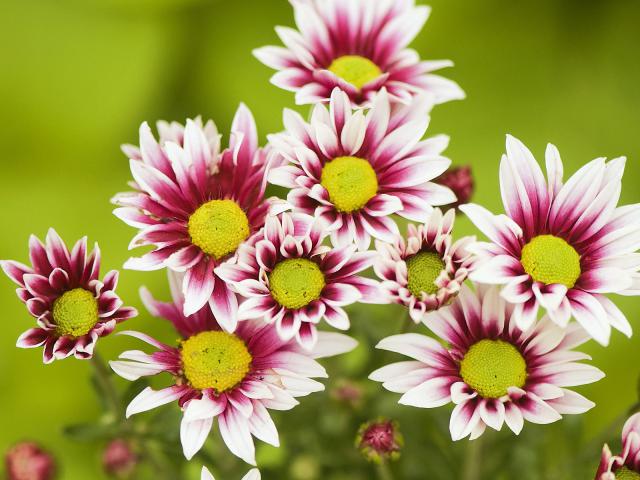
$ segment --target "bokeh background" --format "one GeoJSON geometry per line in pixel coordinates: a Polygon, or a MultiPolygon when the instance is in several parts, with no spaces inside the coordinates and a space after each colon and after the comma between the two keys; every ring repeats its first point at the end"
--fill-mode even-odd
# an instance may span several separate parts
{"type": "MultiPolygon", "coordinates": [[[[142,120],[180,119],[200,114],[213,118],[224,133],[239,102],[244,101],[253,111],[262,135],[282,129],[281,109],[293,106],[293,96],[269,84],[270,71],[251,56],[253,47],[278,43],[273,26],[293,24],[289,4],[284,0],[3,0],[0,4],[0,210],[1,214],[0,257],[26,261],[29,233],[43,237],[51,225],[69,242],[85,235],[101,244],[104,271],[122,266],[133,231],[111,215],[110,196],[127,188],[128,162],[118,149],[122,142],[137,142],[137,129],[142,120]]],[[[464,87],[469,99],[437,107],[429,131],[452,135],[448,154],[456,164],[472,164],[477,183],[476,201],[499,211],[498,165],[507,131],[519,137],[541,158],[547,141],[559,146],[568,173],[594,157],[628,155],[622,203],[639,203],[640,115],[640,3],[633,0],[527,0],[519,1],[432,0],[433,14],[414,45],[425,59],[452,58],[457,66],[445,73],[464,87]]],[[[622,417],[637,398],[640,335],[629,340],[616,332],[608,349],[592,343],[585,348],[608,376],[597,384],[578,389],[598,404],[589,414],[544,427],[528,424],[518,440],[506,432],[487,434],[482,443],[470,448],[467,441],[452,445],[447,432],[449,408],[427,411],[395,405],[398,397],[365,380],[369,371],[394,357],[372,350],[376,340],[400,329],[402,311],[394,306],[352,309],[353,331],[363,345],[351,355],[328,363],[332,378],[326,391],[305,399],[297,410],[276,416],[283,442],[282,449],[258,448],[264,479],[373,479],[374,471],[352,447],[358,423],[381,413],[399,420],[407,442],[402,460],[392,468],[396,478],[417,479],[558,479],[591,478],[605,437],[617,446],[622,417]],[[359,406],[336,401],[336,385],[351,380],[364,396],[359,406]]],[[[105,440],[75,439],[62,433],[65,425],[96,421],[101,407],[89,382],[91,364],[70,359],[43,367],[40,350],[17,350],[14,339],[34,322],[14,295],[13,284],[3,276],[0,280],[1,329],[0,342],[0,452],[22,439],[38,440],[57,455],[63,479],[102,478],[99,459],[105,440]]],[[[203,461],[223,480],[239,478],[246,469],[229,454],[214,434],[205,455],[182,469],[183,478],[195,478],[203,461]]],[[[161,297],[168,295],[164,274],[123,271],[119,291],[126,303],[141,307],[137,289],[144,283],[161,297]]],[[[175,337],[168,325],[141,311],[140,317],[130,321],[128,327],[154,333],[169,342],[175,337]]],[[[108,359],[137,344],[113,335],[98,345],[108,359]]],[[[639,299],[617,297],[637,332],[640,328],[639,299]]],[[[150,415],[145,419],[166,424],[177,434],[177,406],[159,420],[150,415]]],[[[459,217],[457,235],[474,233],[469,221],[459,217]]],[[[125,391],[128,382],[117,379],[117,387],[125,391]]],[[[143,468],[136,478],[148,476],[143,468]]]]}

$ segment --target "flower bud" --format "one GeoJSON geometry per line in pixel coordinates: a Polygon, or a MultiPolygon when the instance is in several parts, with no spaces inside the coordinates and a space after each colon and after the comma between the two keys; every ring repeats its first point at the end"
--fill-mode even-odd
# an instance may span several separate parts
{"type": "Polygon", "coordinates": [[[12,447],[6,454],[5,459],[8,480],[51,480],[55,478],[56,469],[53,456],[39,447],[36,443],[30,442],[22,442],[12,447]]]}
{"type": "Polygon", "coordinates": [[[333,399],[338,402],[354,408],[359,408],[363,402],[364,393],[362,387],[356,383],[348,380],[339,380],[335,387],[330,390],[330,394],[333,399]]]}
{"type": "Polygon", "coordinates": [[[471,167],[467,165],[468,166],[452,167],[435,180],[434,181],[439,184],[450,188],[454,193],[458,200],[449,206],[456,208],[460,205],[465,204],[469,202],[474,192],[474,181],[471,169],[471,167]]]}
{"type": "Polygon", "coordinates": [[[370,461],[377,463],[389,460],[397,460],[400,455],[400,450],[404,443],[403,438],[399,430],[397,422],[382,418],[361,425],[356,440],[356,445],[364,456],[370,461]]]}
{"type": "Polygon", "coordinates": [[[126,479],[131,478],[133,472],[138,462],[137,456],[127,441],[119,439],[117,439],[110,442],[105,449],[103,453],[102,460],[103,467],[105,471],[109,476],[120,479],[126,479]]]}

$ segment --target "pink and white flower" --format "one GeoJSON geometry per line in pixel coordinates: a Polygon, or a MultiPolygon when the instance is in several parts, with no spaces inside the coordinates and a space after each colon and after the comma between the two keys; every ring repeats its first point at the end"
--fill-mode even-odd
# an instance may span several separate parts
{"type": "Polygon", "coordinates": [[[118,280],[118,271],[114,270],[107,273],[103,279],[99,281],[100,265],[100,251],[98,245],[87,255],[87,241],[86,236],[79,240],[70,251],[54,229],[49,229],[45,245],[33,234],[29,240],[29,254],[32,266],[9,260],[1,261],[0,265],[8,277],[18,285],[17,294],[31,315],[37,319],[38,326],[23,333],[16,342],[19,348],[43,347],[43,360],[46,364],[73,355],[78,359],[87,359],[92,357],[96,341],[112,332],[118,323],[137,315],[136,309],[123,306],[123,302],[115,292],[118,280]]]}
{"type": "Polygon", "coordinates": [[[276,27],[276,32],[286,47],[267,46],[255,50],[254,54],[262,63],[278,71],[271,80],[274,85],[296,93],[296,104],[312,104],[328,100],[335,86],[346,92],[353,103],[358,105],[367,104],[382,88],[386,88],[393,100],[409,104],[417,93],[428,92],[434,96],[436,104],[464,98],[464,91],[454,82],[431,72],[454,65],[449,60],[421,61],[418,52],[407,47],[424,26],[430,13],[430,7],[416,6],[413,0],[291,0],[298,30],[286,27],[276,27]]]}
{"type": "Polygon", "coordinates": [[[605,443],[602,451],[601,460],[594,480],[615,480],[616,478],[627,479],[631,479],[640,477],[640,413],[636,413],[627,420],[623,428],[622,437],[622,454],[613,456],[610,449],[605,443]]]}
{"type": "Polygon", "coordinates": [[[132,382],[141,377],[167,372],[173,377],[173,385],[160,390],[145,389],[127,406],[127,417],[177,400],[184,412],[180,430],[181,441],[185,457],[190,459],[202,448],[215,420],[218,425],[221,436],[231,452],[248,463],[255,465],[255,449],[252,436],[275,446],[279,445],[277,430],[267,409],[288,410],[299,404],[296,398],[324,389],[324,385],[312,378],[327,378],[327,372],[315,359],[351,351],[357,343],[348,336],[336,333],[319,332],[316,347],[310,352],[303,349],[293,340],[287,341],[280,339],[273,326],[257,321],[241,321],[233,332],[224,331],[209,308],[204,308],[190,316],[185,316],[179,278],[172,274],[171,283],[174,302],[166,303],[155,300],[146,289],[142,291],[143,301],[152,315],[170,320],[182,338],[177,347],[164,344],[142,333],[128,332],[122,333],[141,339],[158,349],[150,354],[138,350],[123,352],[117,361],[110,362],[111,367],[119,375],[132,382]]]}
{"type": "Polygon", "coordinates": [[[372,236],[392,243],[399,234],[398,228],[390,215],[396,214],[414,221],[425,222],[432,211],[432,206],[452,203],[456,199],[451,189],[429,182],[444,172],[452,162],[441,154],[448,144],[448,137],[441,135],[421,141],[429,124],[430,100],[421,96],[409,105],[390,105],[388,96],[384,90],[376,98],[371,109],[366,113],[352,110],[347,95],[338,89],[334,89],[328,110],[324,105],[315,105],[309,124],[299,114],[285,109],[284,120],[286,132],[270,136],[270,144],[274,150],[274,157],[286,165],[275,168],[269,174],[269,182],[292,189],[286,198],[296,211],[323,218],[331,230],[333,245],[342,246],[355,242],[360,250],[367,250],[372,236]]]}
{"type": "Polygon", "coordinates": [[[637,251],[640,246],[640,204],[618,207],[625,161],[624,157],[605,162],[604,158],[596,159],[584,166],[563,184],[563,165],[556,147],[549,145],[546,152],[547,181],[530,151],[517,139],[507,136],[507,154],[503,156],[500,168],[500,178],[503,202],[507,215],[495,215],[473,203],[460,208],[492,242],[479,242],[473,249],[479,256],[479,266],[470,276],[476,282],[505,285],[501,295],[515,306],[515,319],[520,329],[528,329],[537,319],[540,306],[559,326],[565,326],[573,316],[599,344],[608,345],[612,326],[630,337],[631,328],[623,313],[604,294],[640,295],[640,263],[637,251]]]}
{"type": "MultiPolygon", "coordinates": [[[[260,480],[261,476],[258,469],[254,468],[249,471],[246,475],[242,477],[242,480],[260,480]]],[[[203,466],[201,473],[201,480],[215,480],[215,478],[206,467],[203,466]]]]}
{"type": "Polygon", "coordinates": [[[371,374],[370,379],[382,382],[387,390],[403,394],[398,403],[423,408],[439,407],[452,402],[456,405],[451,415],[450,428],[453,441],[469,436],[472,440],[481,435],[487,426],[499,431],[505,423],[514,433],[519,434],[526,420],[533,423],[546,424],[560,420],[562,414],[581,414],[595,406],[580,394],[565,388],[594,382],[605,376],[598,368],[579,362],[591,357],[572,349],[588,340],[588,336],[576,323],[563,330],[545,317],[533,328],[525,332],[519,330],[514,320],[514,307],[503,300],[496,287],[487,288],[479,287],[476,293],[464,285],[451,306],[438,310],[427,317],[425,323],[446,345],[430,337],[414,333],[391,336],[381,341],[376,347],[410,356],[414,360],[395,363],[381,368],[371,374]]]}
{"type": "Polygon", "coordinates": [[[407,241],[399,235],[392,244],[376,240],[376,248],[379,254],[373,269],[381,280],[381,285],[393,302],[407,306],[411,317],[417,323],[422,321],[427,313],[449,304],[458,293],[473,266],[473,256],[467,251],[467,246],[475,241],[475,237],[464,237],[454,242],[452,232],[455,219],[455,209],[450,209],[443,215],[440,209],[436,207],[426,224],[417,226],[409,223],[407,241]]]}
{"type": "Polygon", "coordinates": [[[334,249],[322,244],[328,234],[323,221],[304,214],[284,213],[267,219],[265,228],[248,243],[242,246],[235,262],[229,262],[218,269],[218,275],[246,300],[239,307],[239,319],[263,319],[266,323],[274,324],[281,339],[287,341],[294,337],[305,349],[312,349],[317,341],[317,324],[323,319],[332,327],[346,331],[350,325],[349,318],[343,307],[356,302],[375,303],[388,303],[378,287],[378,282],[356,275],[372,265],[376,252],[357,252],[353,244],[334,249]]]}
{"type": "Polygon", "coordinates": [[[176,123],[159,122],[160,144],[155,140],[148,125],[144,122],[140,129],[140,148],[126,146],[122,148],[130,158],[131,171],[135,180],[135,192],[118,194],[112,201],[119,206],[113,213],[125,222],[141,231],[131,241],[130,248],[152,245],[155,249],[139,258],[131,258],[124,267],[136,270],[154,270],[166,267],[174,271],[185,272],[183,290],[186,300],[184,306],[186,316],[194,313],[207,303],[226,329],[232,331],[235,327],[237,308],[237,297],[216,277],[215,269],[236,255],[237,247],[262,227],[272,201],[265,199],[267,152],[259,147],[255,122],[249,110],[241,104],[233,121],[228,148],[220,153],[220,137],[213,122],[209,120],[204,126],[200,119],[186,121],[186,128],[176,123]]]}

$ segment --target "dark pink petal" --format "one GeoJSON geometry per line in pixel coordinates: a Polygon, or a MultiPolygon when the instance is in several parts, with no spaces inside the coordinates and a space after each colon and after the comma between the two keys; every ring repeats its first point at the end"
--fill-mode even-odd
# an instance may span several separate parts
{"type": "Polygon", "coordinates": [[[46,237],[46,249],[48,260],[52,267],[59,267],[66,271],[70,271],[71,269],[69,252],[66,246],[60,237],[54,229],[50,228],[46,237]]]}
{"type": "Polygon", "coordinates": [[[25,274],[23,277],[26,287],[33,296],[38,297],[44,297],[52,299],[58,296],[57,292],[51,286],[48,279],[40,275],[34,274],[25,274]]]}
{"type": "Polygon", "coordinates": [[[24,279],[25,274],[32,274],[33,270],[29,267],[21,263],[13,261],[8,260],[0,261],[0,265],[5,273],[12,281],[21,286],[25,286],[24,279]]]}
{"type": "Polygon", "coordinates": [[[38,347],[44,344],[51,334],[51,333],[43,329],[39,328],[32,328],[23,333],[18,339],[16,345],[19,348],[33,348],[38,347]]]}
{"type": "Polygon", "coordinates": [[[227,331],[232,332],[235,330],[238,318],[238,301],[235,293],[230,290],[226,283],[219,278],[216,278],[213,287],[213,291],[209,300],[209,305],[217,321],[221,327],[227,331]]]}
{"type": "Polygon", "coordinates": [[[209,300],[214,289],[214,278],[213,267],[209,260],[203,260],[185,273],[183,284],[183,293],[185,298],[184,309],[185,316],[190,316],[202,308],[209,300]]]}
{"type": "Polygon", "coordinates": [[[103,318],[109,317],[116,312],[123,304],[122,300],[112,291],[106,291],[101,294],[98,299],[99,313],[99,317],[103,318]]]}
{"type": "Polygon", "coordinates": [[[35,272],[46,276],[50,273],[53,268],[50,263],[44,246],[40,240],[35,235],[31,235],[29,239],[29,256],[35,272]]]}
{"type": "Polygon", "coordinates": [[[55,268],[49,276],[49,283],[51,287],[58,292],[61,293],[69,288],[69,277],[67,273],[60,268],[55,268]]]}

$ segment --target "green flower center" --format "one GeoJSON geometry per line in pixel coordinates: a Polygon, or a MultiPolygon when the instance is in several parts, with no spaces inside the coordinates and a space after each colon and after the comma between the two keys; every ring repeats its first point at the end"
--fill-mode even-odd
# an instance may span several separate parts
{"type": "Polygon", "coordinates": [[[269,275],[270,289],[273,298],[283,307],[294,310],[301,308],[307,305],[311,302],[319,298],[325,285],[325,278],[319,266],[314,262],[307,259],[300,258],[298,259],[287,259],[277,264],[273,270],[269,275]]]}
{"type": "Polygon", "coordinates": [[[321,177],[321,183],[329,193],[329,198],[338,211],[348,213],[359,210],[366,205],[368,201],[376,195],[378,188],[378,183],[376,174],[370,163],[366,160],[358,157],[345,156],[336,158],[324,165],[321,177]]]}
{"type": "Polygon", "coordinates": [[[499,398],[506,394],[509,387],[516,387],[520,388],[524,386],[527,378],[527,368],[525,360],[517,348],[510,343],[500,340],[483,339],[471,346],[460,363],[460,374],[464,382],[485,398],[499,398]]]}
{"type": "Polygon", "coordinates": [[[52,312],[53,319],[56,325],[56,330],[58,335],[63,336],[79,337],[88,333],[98,321],[98,303],[93,293],[82,288],[76,288],[66,292],[54,301],[52,312]]]}
{"type": "Polygon", "coordinates": [[[373,62],[367,58],[357,55],[345,55],[334,60],[328,68],[333,73],[347,82],[360,89],[366,84],[380,76],[382,73],[381,69],[373,62]]]}
{"type": "Polygon", "coordinates": [[[417,253],[406,260],[408,281],[408,289],[414,296],[420,298],[423,292],[430,294],[435,294],[438,290],[435,281],[445,267],[445,263],[437,253],[424,251],[417,253]]]}
{"type": "Polygon", "coordinates": [[[627,480],[639,480],[640,478],[640,473],[634,471],[627,468],[627,467],[623,466],[622,468],[618,469],[615,473],[615,477],[616,479],[627,480]]]}
{"type": "Polygon", "coordinates": [[[221,331],[205,331],[190,337],[181,343],[181,357],[184,374],[191,386],[197,389],[214,389],[218,394],[230,390],[243,380],[249,371],[252,358],[243,340],[234,335],[221,331]]]}
{"type": "Polygon", "coordinates": [[[190,217],[188,223],[188,230],[192,243],[197,246],[205,253],[218,259],[234,252],[241,243],[249,236],[250,230],[247,216],[237,203],[232,200],[211,200],[198,208],[190,217]]]}
{"type": "Polygon", "coordinates": [[[580,256],[573,247],[563,239],[552,235],[541,235],[534,238],[522,248],[521,263],[526,272],[536,281],[546,284],[561,284],[569,288],[573,288],[581,273],[580,256]]]}

